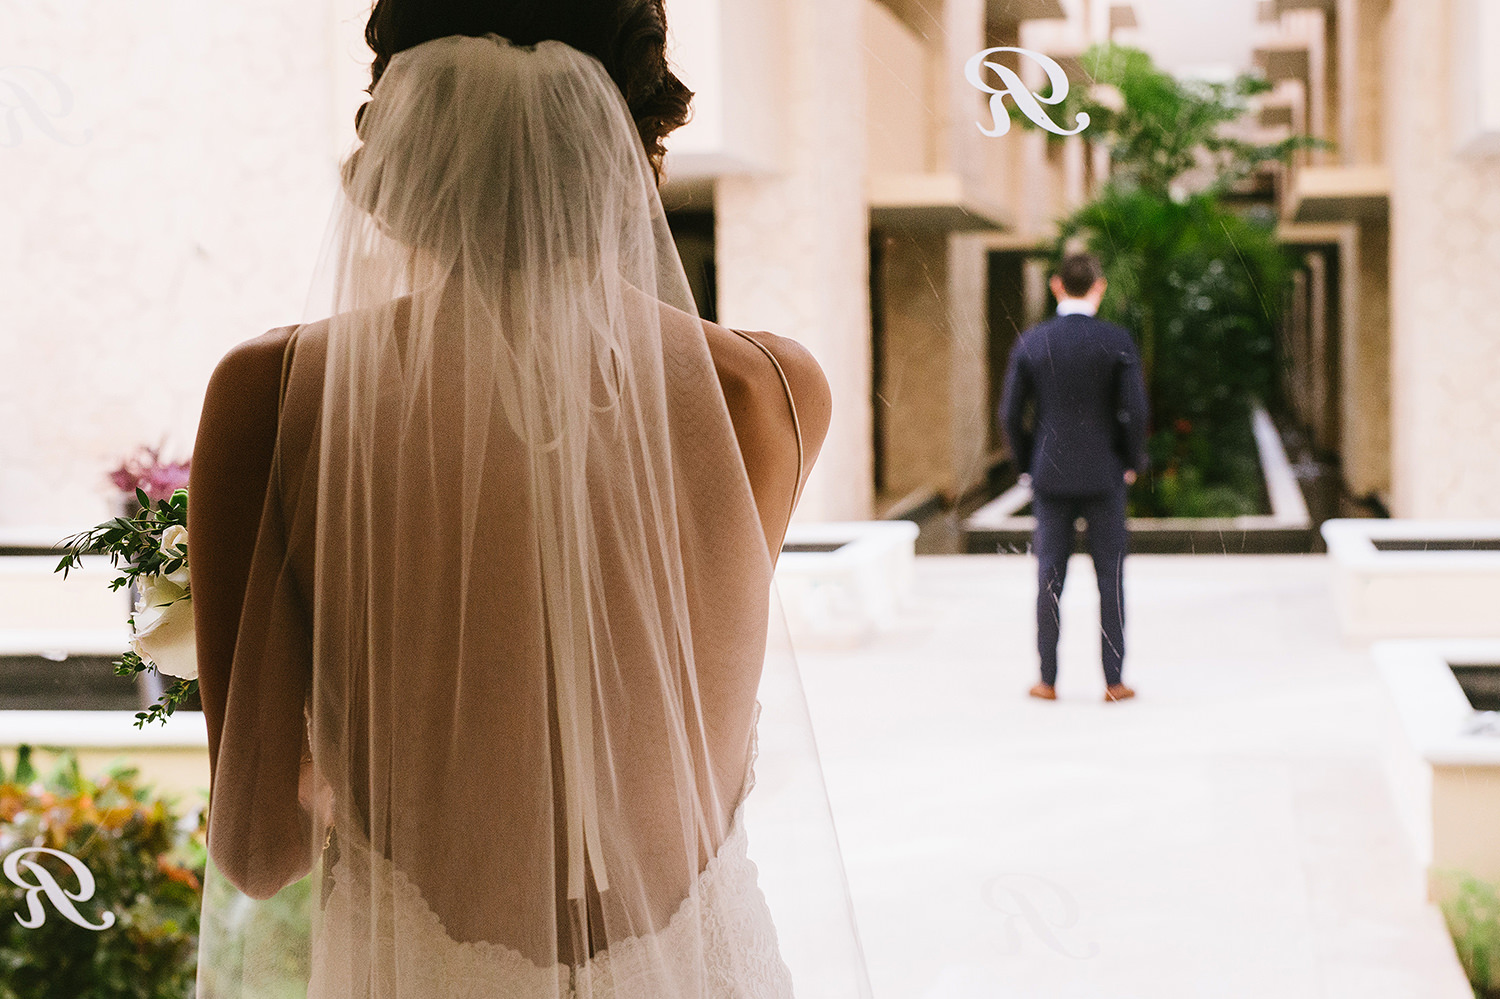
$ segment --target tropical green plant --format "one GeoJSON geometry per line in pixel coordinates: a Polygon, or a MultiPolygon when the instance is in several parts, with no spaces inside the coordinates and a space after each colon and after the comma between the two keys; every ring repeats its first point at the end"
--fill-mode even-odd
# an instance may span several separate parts
{"type": "Polygon", "coordinates": [[[248,995],[266,999],[305,999],[312,963],[308,932],[314,904],[313,885],[321,879],[320,872],[303,878],[264,901],[253,900],[239,892],[213,868],[206,879],[204,912],[214,913],[205,923],[200,943],[200,996],[207,998],[248,995]]]}
{"type": "Polygon", "coordinates": [[[1226,81],[1181,78],[1158,68],[1148,53],[1126,46],[1107,44],[1091,47],[1080,60],[1091,85],[1072,88],[1060,106],[1060,120],[1071,122],[1080,111],[1090,115],[1087,137],[1109,148],[1113,181],[1165,197],[1182,190],[1181,184],[1190,174],[1197,176],[1196,189],[1215,196],[1228,192],[1268,162],[1287,162],[1297,150],[1325,145],[1307,136],[1293,136],[1271,143],[1257,143],[1234,133],[1233,127],[1251,108],[1251,99],[1273,89],[1263,77],[1248,72],[1226,81]]]}
{"type": "Polygon", "coordinates": [[[1478,999],[1495,999],[1500,996],[1500,886],[1462,872],[1443,872],[1435,879],[1441,886],[1441,907],[1458,955],[1478,999]]]}
{"type": "MultiPolygon", "coordinates": [[[[0,771],[0,858],[29,847],[45,847],[67,853],[85,865],[97,881],[93,898],[79,902],[79,914],[94,922],[106,922],[103,912],[113,913],[113,924],[98,931],[73,924],[43,903],[45,918],[39,926],[25,927],[18,917],[31,911],[26,889],[0,878],[0,999],[166,999],[193,995],[201,890],[206,860],[202,808],[179,814],[173,802],[142,785],[135,770],[119,768],[96,780],[82,776],[76,757],[64,754],[55,772],[43,780],[32,765],[29,747],[20,747],[13,772],[0,771]]],[[[77,878],[59,857],[31,852],[25,860],[46,870],[65,890],[76,890],[77,878]]]]}
{"type": "Polygon", "coordinates": [[[1059,223],[1053,258],[1084,247],[1099,257],[1110,285],[1100,315],[1130,329],[1138,340],[1151,408],[1150,471],[1131,492],[1132,513],[1162,516],[1230,516],[1254,512],[1263,504],[1263,488],[1248,409],[1253,400],[1274,404],[1279,393],[1278,340],[1291,267],[1277,240],[1270,210],[1232,211],[1224,197],[1258,169],[1316,143],[1302,136],[1264,145],[1235,135],[1232,126],[1249,110],[1251,98],[1270,89],[1265,80],[1247,74],[1226,82],[1183,80],[1159,69],[1145,52],[1108,44],[1090,49],[1081,61],[1093,85],[1073,88],[1061,106],[1061,120],[1070,121],[1081,111],[1090,115],[1089,138],[1109,148],[1111,177],[1093,200],[1059,223]]]}
{"type": "Polygon", "coordinates": [[[1057,251],[1082,244],[1099,257],[1110,285],[1100,315],[1131,330],[1138,340],[1151,410],[1151,472],[1133,491],[1132,504],[1138,514],[1176,516],[1231,516],[1253,512],[1260,506],[1262,488],[1254,438],[1249,428],[1250,400],[1275,401],[1279,387],[1277,349],[1283,293],[1290,271],[1268,220],[1240,217],[1207,193],[1177,201],[1137,189],[1109,184],[1098,198],[1061,223],[1057,251]]]}

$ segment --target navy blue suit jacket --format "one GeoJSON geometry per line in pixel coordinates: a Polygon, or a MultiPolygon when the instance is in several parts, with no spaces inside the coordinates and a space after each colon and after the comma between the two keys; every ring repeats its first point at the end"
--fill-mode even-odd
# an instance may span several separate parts
{"type": "Polygon", "coordinates": [[[1011,351],[1000,413],[1003,428],[1018,468],[1031,474],[1033,489],[1038,493],[1065,496],[1096,495],[1122,486],[1125,469],[1145,471],[1148,407],[1138,351],[1130,334],[1124,328],[1082,314],[1047,319],[1025,332],[1011,351]],[[1034,409],[1034,422],[1027,424],[1028,404],[1034,409]]]}

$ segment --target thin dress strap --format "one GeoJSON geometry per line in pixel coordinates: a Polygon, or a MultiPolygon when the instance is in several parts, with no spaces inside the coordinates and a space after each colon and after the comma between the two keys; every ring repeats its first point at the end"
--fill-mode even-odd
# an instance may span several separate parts
{"type": "Polygon", "coordinates": [[[758,340],[741,330],[730,330],[755,346],[770,360],[776,371],[783,387],[794,427],[797,443],[797,475],[791,507],[794,512],[801,495],[805,468],[805,453],[802,433],[795,403],[789,381],[780,363],[771,350],[758,340]]]}
{"type": "Polygon", "coordinates": [[[277,409],[279,418],[286,393],[297,334],[301,327],[293,327],[284,347],[279,384],[278,405],[277,409]]]}
{"type": "MultiPolygon", "coordinates": [[[[758,348],[771,362],[777,373],[782,385],[792,419],[797,441],[797,477],[789,517],[794,512],[802,491],[805,466],[805,453],[801,426],[789,381],[784,370],[775,355],[757,339],[740,330],[731,331],[758,348]]],[[[754,767],[758,754],[758,724],[762,708],[758,698],[755,702],[751,725],[750,743],[747,759],[746,770],[739,799],[740,808],[755,783],[754,767]]]]}
{"type": "Polygon", "coordinates": [[[273,454],[273,475],[279,496],[282,485],[281,478],[280,444],[281,434],[281,418],[291,370],[297,335],[301,328],[300,325],[291,329],[283,351],[278,393],[277,414],[277,441],[273,454]]]}

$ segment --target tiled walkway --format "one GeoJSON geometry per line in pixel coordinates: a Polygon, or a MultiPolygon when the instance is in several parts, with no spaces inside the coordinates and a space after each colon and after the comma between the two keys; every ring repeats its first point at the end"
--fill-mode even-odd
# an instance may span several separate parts
{"type": "Polygon", "coordinates": [[[1042,703],[1024,696],[1035,675],[1032,562],[1021,556],[919,559],[918,605],[896,629],[858,651],[801,651],[801,663],[876,999],[1345,999],[1466,999],[1470,996],[1437,911],[1425,901],[1420,871],[1386,786],[1382,762],[1390,709],[1366,652],[1340,643],[1322,557],[1133,557],[1128,563],[1128,681],[1141,693],[1136,702],[1102,705],[1094,582],[1087,559],[1074,559],[1066,594],[1058,703],[1042,703]]]}

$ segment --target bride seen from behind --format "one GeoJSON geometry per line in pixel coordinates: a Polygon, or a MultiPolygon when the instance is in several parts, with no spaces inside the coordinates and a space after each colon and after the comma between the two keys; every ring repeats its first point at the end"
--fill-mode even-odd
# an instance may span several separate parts
{"type": "Polygon", "coordinates": [[[330,294],[318,321],[274,331],[238,346],[219,363],[206,392],[189,490],[199,668],[213,774],[208,838],[214,873],[205,901],[199,996],[276,996],[287,982],[315,997],[787,997],[792,985],[744,837],[774,558],[832,415],[827,386],[812,355],[789,339],[727,330],[698,318],[656,193],[666,134],[686,120],[690,94],[667,68],[662,0],[448,3],[380,0],[366,32],[376,58],[324,264],[330,294]]]}

